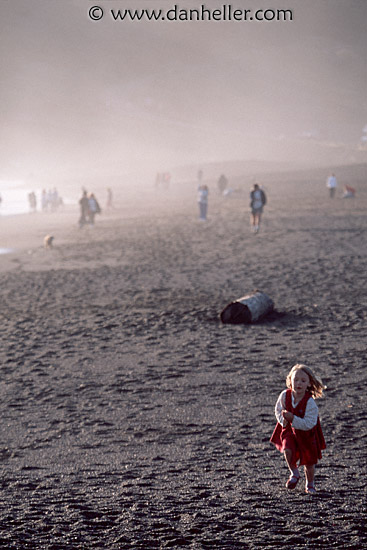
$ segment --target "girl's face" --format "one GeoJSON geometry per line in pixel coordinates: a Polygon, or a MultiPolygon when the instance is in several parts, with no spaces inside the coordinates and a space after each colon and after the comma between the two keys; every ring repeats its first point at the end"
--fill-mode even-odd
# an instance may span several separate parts
{"type": "Polygon", "coordinates": [[[309,375],[305,372],[300,369],[294,372],[291,378],[291,384],[293,393],[298,397],[302,398],[304,395],[307,389],[310,385],[310,379],[309,375]]]}

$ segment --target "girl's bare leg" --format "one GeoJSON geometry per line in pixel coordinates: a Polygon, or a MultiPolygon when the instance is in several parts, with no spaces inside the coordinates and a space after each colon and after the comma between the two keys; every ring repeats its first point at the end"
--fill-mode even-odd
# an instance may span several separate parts
{"type": "Polygon", "coordinates": [[[308,486],[314,486],[315,466],[316,465],[305,465],[304,470],[305,470],[305,474],[308,486]]]}
{"type": "Polygon", "coordinates": [[[284,454],[284,456],[291,474],[289,478],[286,483],[286,487],[289,489],[294,489],[296,486],[300,477],[299,471],[298,470],[297,465],[293,458],[293,454],[291,450],[289,449],[285,449],[284,454]]]}
{"type": "Polygon", "coordinates": [[[315,486],[314,485],[315,465],[311,465],[309,466],[305,466],[306,484],[305,488],[306,492],[306,493],[311,494],[311,495],[316,494],[315,486]]]}
{"type": "Polygon", "coordinates": [[[297,465],[293,460],[293,454],[291,450],[289,449],[285,449],[284,452],[284,456],[287,463],[289,469],[292,474],[296,471],[297,473],[298,471],[297,465]]]}

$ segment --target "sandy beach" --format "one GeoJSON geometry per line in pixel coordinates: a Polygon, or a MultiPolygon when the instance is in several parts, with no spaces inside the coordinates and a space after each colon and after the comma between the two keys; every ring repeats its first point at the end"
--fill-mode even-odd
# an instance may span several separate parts
{"type": "Polygon", "coordinates": [[[77,206],[53,214],[0,217],[1,246],[14,251],[0,256],[1,320],[1,424],[0,465],[1,469],[0,546],[9,549],[99,549],[128,550],[163,548],[212,549],[360,549],[367,546],[365,506],[366,440],[367,183],[365,166],[341,167],[337,173],[340,184],[335,199],[328,198],[324,170],[265,175],[260,179],[268,198],[260,233],[250,233],[248,183],[241,192],[228,198],[220,196],[214,183],[210,181],[208,222],[199,222],[195,182],[173,183],[167,191],[151,189],[135,198],[116,197],[116,208],[99,216],[94,227],[79,228],[77,206]],[[317,401],[327,446],[316,472],[317,497],[304,494],[304,478],[293,493],[286,490],[287,471],[283,458],[268,441],[275,425],[274,406],[290,368],[299,361],[313,367],[327,386],[324,399],[317,401]],[[258,288],[273,299],[276,311],[260,322],[249,325],[223,325],[218,318],[225,305],[258,288]],[[343,182],[358,189],[355,199],[341,199],[343,182]],[[54,234],[54,249],[43,248],[43,236],[54,234]]]}

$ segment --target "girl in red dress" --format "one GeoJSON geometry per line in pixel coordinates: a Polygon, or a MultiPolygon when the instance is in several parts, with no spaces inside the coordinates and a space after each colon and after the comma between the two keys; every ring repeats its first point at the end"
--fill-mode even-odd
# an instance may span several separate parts
{"type": "Polygon", "coordinates": [[[326,387],[314,374],[310,368],[302,364],[296,364],[289,373],[286,380],[287,389],[280,394],[275,407],[275,413],[277,424],[270,440],[284,456],[290,471],[290,476],[286,484],[287,489],[294,489],[300,478],[300,473],[297,465],[304,465],[306,480],[306,492],[310,494],[316,494],[314,482],[315,466],[321,457],[321,450],[326,448],[318,414],[318,408],[314,400],[323,396],[323,391],[326,387]]]}

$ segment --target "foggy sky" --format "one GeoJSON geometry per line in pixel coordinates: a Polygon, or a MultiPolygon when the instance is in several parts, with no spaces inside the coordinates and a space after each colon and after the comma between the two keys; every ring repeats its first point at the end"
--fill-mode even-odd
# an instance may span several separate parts
{"type": "MultiPolygon", "coordinates": [[[[342,144],[350,150],[356,149],[367,121],[367,66],[367,3],[363,0],[252,1],[234,0],[228,3],[237,8],[293,9],[294,21],[248,22],[115,22],[106,14],[110,8],[171,8],[176,1],[153,0],[0,0],[1,98],[1,164],[0,179],[50,175],[71,177],[83,174],[118,174],[145,168],[154,171],[181,164],[236,159],[256,159],[318,163],[342,144]],[[93,5],[103,6],[106,16],[95,23],[88,18],[88,9],[93,5]]],[[[179,8],[196,8],[205,2],[181,0],[179,8]]],[[[224,1],[210,0],[205,3],[210,8],[223,6],[224,1]]]]}

